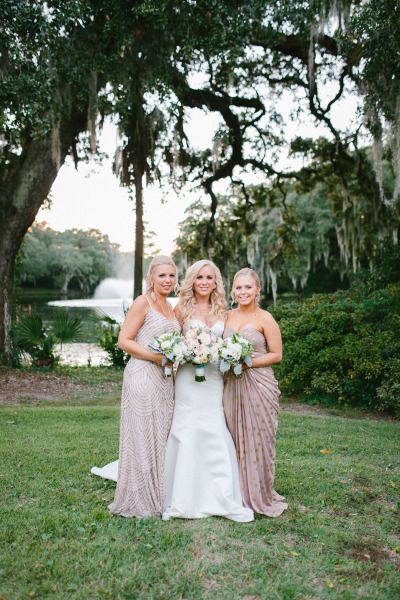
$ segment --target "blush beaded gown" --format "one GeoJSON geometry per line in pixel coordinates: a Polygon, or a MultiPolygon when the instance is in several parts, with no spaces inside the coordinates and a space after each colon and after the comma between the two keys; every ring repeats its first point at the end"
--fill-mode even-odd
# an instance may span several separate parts
{"type": "MultiPolygon", "coordinates": [[[[100,469],[94,467],[91,472],[107,479],[118,480],[114,501],[108,506],[111,513],[127,517],[140,517],[161,516],[165,508],[165,455],[167,439],[171,424],[174,406],[173,377],[165,378],[162,368],[153,362],[131,357],[124,372],[121,407],[119,460],[100,469]]],[[[171,321],[155,310],[150,308],[136,337],[136,341],[145,348],[155,338],[166,332],[175,330],[180,331],[180,324],[175,318],[171,321]]]]}
{"type": "MultiPolygon", "coordinates": [[[[226,377],[224,392],[224,408],[227,424],[235,444],[239,467],[241,492],[246,506],[258,513],[273,517],[279,517],[288,506],[284,498],[274,491],[275,463],[275,440],[277,428],[280,391],[271,367],[245,369],[240,379],[231,374],[226,377]]],[[[240,331],[240,335],[254,342],[253,356],[266,354],[266,342],[262,333],[248,326],[240,331]]],[[[224,338],[235,332],[227,327],[224,332],[224,338]]]]}

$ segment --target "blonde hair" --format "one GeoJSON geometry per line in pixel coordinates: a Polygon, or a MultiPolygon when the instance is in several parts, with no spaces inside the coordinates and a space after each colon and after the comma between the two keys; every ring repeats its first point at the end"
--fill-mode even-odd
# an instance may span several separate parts
{"type": "Polygon", "coordinates": [[[234,275],[232,283],[231,294],[231,299],[235,302],[234,288],[235,280],[240,276],[251,276],[255,282],[257,288],[257,292],[255,300],[257,307],[259,304],[261,292],[261,286],[260,279],[257,273],[253,269],[249,268],[242,268],[234,275]]]}
{"type": "Polygon", "coordinates": [[[165,265],[171,265],[175,270],[176,275],[177,273],[177,268],[174,262],[170,257],[162,255],[156,255],[152,260],[148,268],[145,281],[146,285],[146,293],[150,293],[151,296],[154,288],[153,273],[154,269],[158,266],[165,265]]]}
{"type": "Polygon", "coordinates": [[[192,316],[195,310],[196,301],[193,286],[196,278],[200,270],[205,266],[209,266],[214,270],[215,274],[216,288],[210,293],[210,305],[212,315],[218,319],[223,319],[226,308],[225,290],[220,270],[212,261],[205,259],[196,262],[187,269],[186,273],[179,292],[179,305],[183,323],[192,316]]]}

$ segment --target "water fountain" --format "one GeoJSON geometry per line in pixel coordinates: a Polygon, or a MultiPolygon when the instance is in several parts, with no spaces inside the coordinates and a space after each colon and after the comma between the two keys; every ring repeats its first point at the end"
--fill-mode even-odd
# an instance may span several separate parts
{"type": "MultiPolygon", "coordinates": [[[[93,310],[98,317],[107,317],[111,318],[117,322],[122,324],[123,319],[133,300],[133,280],[129,279],[111,278],[106,278],[99,283],[92,298],[84,299],[57,300],[48,302],[48,305],[63,308],[85,308],[89,310],[93,310]]],[[[61,357],[61,362],[65,364],[74,365],[86,365],[89,363],[94,366],[107,363],[107,355],[97,344],[89,343],[72,343],[63,345],[61,357]]],[[[170,301],[174,306],[178,300],[171,297],[170,301]]]]}
{"type": "Polygon", "coordinates": [[[48,305],[65,308],[72,308],[76,307],[81,308],[93,309],[99,317],[107,316],[120,323],[123,321],[126,312],[132,302],[133,292],[133,280],[129,280],[114,278],[106,278],[100,282],[96,289],[92,298],[88,299],[59,300],[49,302],[48,305]]]}

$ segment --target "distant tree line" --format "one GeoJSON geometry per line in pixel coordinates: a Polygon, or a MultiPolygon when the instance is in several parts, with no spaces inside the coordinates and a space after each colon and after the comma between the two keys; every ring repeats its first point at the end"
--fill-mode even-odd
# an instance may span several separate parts
{"type": "Polygon", "coordinates": [[[59,289],[65,293],[70,289],[79,289],[88,295],[102,279],[112,274],[113,257],[118,251],[118,246],[110,242],[108,236],[95,229],[84,231],[76,229],[67,230],[63,232],[56,231],[42,224],[35,224],[25,236],[19,256],[17,272],[17,278],[20,285],[59,289]]]}

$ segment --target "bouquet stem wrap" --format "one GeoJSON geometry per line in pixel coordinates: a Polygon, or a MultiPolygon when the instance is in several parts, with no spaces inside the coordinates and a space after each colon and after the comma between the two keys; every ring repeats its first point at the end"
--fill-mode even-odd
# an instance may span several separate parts
{"type": "Polygon", "coordinates": [[[195,364],[195,381],[198,382],[202,382],[206,380],[205,375],[205,367],[206,366],[202,365],[195,364]]]}

